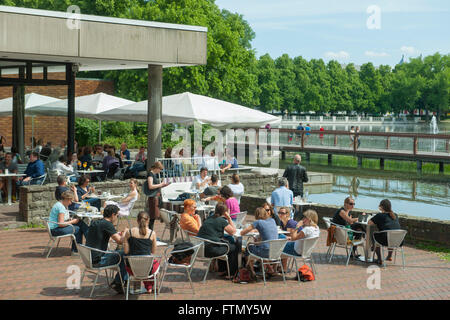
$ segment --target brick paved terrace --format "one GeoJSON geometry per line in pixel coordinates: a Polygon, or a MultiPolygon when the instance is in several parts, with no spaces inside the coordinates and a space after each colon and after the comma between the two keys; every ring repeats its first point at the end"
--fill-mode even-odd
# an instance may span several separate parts
{"type": "MultiPolygon", "coordinates": [[[[317,270],[316,281],[299,283],[294,279],[295,273],[287,274],[287,285],[283,284],[281,276],[271,278],[265,287],[262,280],[251,284],[235,284],[220,278],[213,273],[209,274],[205,285],[201,282],[206,268],[202,262],[197,262],[193,271],[192,276],[196,293],[193,295],[186,277],[181,273],[175,276],[168,274],[158,299],[163,300],[208,300],[217,299],[232,300],[306,299],[323,300],[346,299],[450,299],[450,264],[439,258],[436,254],[405,246],[406,269],[401,268],[401,258],[397,257],[397,266],[389,261],[386,269],[381,268],[381,289],[368,290],[367,279],[371,274],[367,273],[368,264],[362,262],[350,260],[349,266],[345,266],[345,250],[337,248],[335,257],[331,263],[326,262],[326,230],[321,230],[321,238],[314,254],[317,270]]],[[[83,268],[80,256],[70,256],[69,239],[62,239],[58,250],[53,250],[48,260],[42,254],[48,241],[48,235],[46,229],[16,229],[0,231],[0,299],[35,299],[44,300],[75,299],[89,299],[90,289],[93,283],[94,275],[88,274],[84,279],[81,290],[66,289],[66,281],[70,274],[65,272],[70,265],[77,265],[83,268]]],[[[93,299],[98,300],[110,299],[121,300],[125,299],[124,295],[120,295],[105,286],[105,278],[101,276],[95,290],[93,299]]],[[[153,295],[130,295],[130,299],[153,299],[153,295]]],[[[163,223],[155,222],[156,235],[162,235],[163,223]]],[[[123,229],[127,223],[123,220],[119,229],[123,229]]],[[[158,253],[162,253],[165,247],[158,247],[158,253]]],[[[166,231],[165,238],[169,237],[166,231]]]]}

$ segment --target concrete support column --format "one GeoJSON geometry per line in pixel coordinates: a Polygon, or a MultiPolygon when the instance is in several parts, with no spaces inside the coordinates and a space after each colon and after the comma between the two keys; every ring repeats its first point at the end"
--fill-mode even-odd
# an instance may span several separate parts
{"type": "Polygon", "coordinates": [[[283,151],[281,153],[281,158],[282,160],[286,160],[286,153],[287,152],[283,151]]]}
{"type": "Polygon", "coordinates": [[[67,153],[69,157],[71,154],[77,152],[74,145],[75,137],[75,86],[75,82],[76,74],[73,65],[66,65],[66,77],[69,81],[68,90],[68,97],[67,95],[68,102],[67,125],[67,153]]]}
{"type": "Polygon", "coordinates": [[[305,153],[307,163],[309,164],[310,162],[310,153],[308,152],[305,153]]]}
{"type": "Polygon", "coordinates": [[[444,163],[443,162],[439,162],[439,173],[444,173],[444,163]]]}
{"type": "Polygon", "coordinates": [[[331,166],[332,164],[332,154],[328,154],[328,165],[331,166]]]}
{"type": "Polygon", "coordinates": [[[422,161],[418,160],[417,161],[417,171],[418,173],[422,173],[422,161]]]}
{"type": "Polygon", "coordinates": [[[384,170],[384,158],[380,158],[380,170],[384,170]]]}
{"type": "Polygon", "coordinates": [[[147,116],[148,130],[148,151],[147,168],[150,168],[152,164],[156,161],[156,158],[161,158],[162,152],[161,150],[162,146],[162,78],[162,66],[158,65],[148,65],[148,112],[147,116]]]}
{"type": "Polygon", "coordinates": [[[14,85],[13,88],[13,130],[12,134],[13,138],[12,142],[12,146],[16,147],[22,158],[24,157],[25,149],[25,88],[23,85],[14,85]]]}

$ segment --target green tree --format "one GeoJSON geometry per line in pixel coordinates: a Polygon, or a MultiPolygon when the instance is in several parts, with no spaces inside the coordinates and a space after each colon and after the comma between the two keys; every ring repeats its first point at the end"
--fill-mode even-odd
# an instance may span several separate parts
{"type": "Polygon", "coordinates": [[[280,90],[277,84],[278,79],[279,75],[279,71],[276,67],[274,62],[268,53],[265,55],[261,56],[257,63],[257,69],[258,85],[261,91],[259,97],[260,104],[259,104],[258,108],[263,111],[280,110],[281,105],[283,100],[280,94],[280,90]]]}
{"type": "Polygon", "coordinates": [[[282,109],[286,110],[290,113],[295,110],[295,102],[297,94],[295,84],[296,80],[296,76],[294,70],[294,65],[292,60],[287,54],[283,54],[283,55],[275,60],[275,65],[278,71],[279,71],[278,75],[277,84],[282,100],[282,109]]]}

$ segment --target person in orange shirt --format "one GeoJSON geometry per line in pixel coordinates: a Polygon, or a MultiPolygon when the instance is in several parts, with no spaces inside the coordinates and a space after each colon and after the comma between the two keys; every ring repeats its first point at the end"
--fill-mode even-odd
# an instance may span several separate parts
{"type": "Polygon", "coordinates": [[[196,209],[196,203],[193,199],[188,199],[184,201],[184,211],[181,215],[180,221],[180,225],[182,229],[187,231],[191,234],[196,236],[202,224],[201,223],[201,219],[199,215],[195,213],[196,209]]]}

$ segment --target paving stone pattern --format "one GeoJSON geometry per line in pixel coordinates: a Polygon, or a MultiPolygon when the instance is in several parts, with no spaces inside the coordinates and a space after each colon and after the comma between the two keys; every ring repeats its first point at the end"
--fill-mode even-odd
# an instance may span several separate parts
{"type": "MultiPolygon", "coordinates": [[[[248,284],[235,284],[222,279],[212,272],[204,285],[201,281],[206,268],[202,262],[196,262],[192,275],[196,294],[192,294],[187,278],[181,273],[167,276],[158,300],[190,300],[205,299],[244,300],[249,299],[264,300],[279,299],[283,300],[298,299],[306,300],[363,299],[450,299],[450,264],[438,258],[436,254],[405,246],[406,269],[402,270],[401,258],[397,257],[397,266],[389,261],[386,269],[381,269],[381,289],[368,290],[366,281],[370,275],[367,271],[368,264],[351,260],[349,266],[345,266],[345,250],[337,248],[335,257],[331,263],[326,262],[326,231],[321,229],[321,238],[314,255],[318,273],[315,281],[298,283],[294,278],[294,273],[287,274],[287,284],[283,284],[281,276],[272,277],[264,287],[262,279],[256,283],[248,284]]],[[[48,235],[45,229],[19,229],[0,231],[0,275],[0,299],[40,299],[45,300],[88,299],[94,276],[89,274],[83,282],[81,290],[67,289],[66,282],[70,274],[65,272],[70,265],[83,266],[80,257],[70,255],[70,244],[68,239],[62,239],[59,248],[47,259],[42,254],[48,241],[48,235]]],[[[120,295],[105,286],[105,276],[99,278],[99,285],[95,290],[93,300],[123,300],[125,295],[120,295]]],[[[130,299],[152,300],[154,295],[130,295],[130,299]]],[[[157,235],[162,235],[163,224],[158,221],[154,224],[157,235]]],[[[127,221],[121,221],[120,230],[125,227],[127,221]]],[[[162,253],[165,247],[158,247],[158,253],[162,253]]],[[[166,231],[165,238],[169,237],[166,231]]],[[[250,216],[249,221],[254,218],[250,216]]]]}

